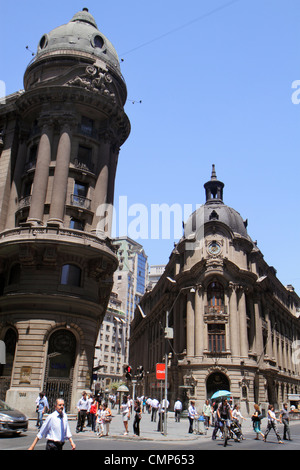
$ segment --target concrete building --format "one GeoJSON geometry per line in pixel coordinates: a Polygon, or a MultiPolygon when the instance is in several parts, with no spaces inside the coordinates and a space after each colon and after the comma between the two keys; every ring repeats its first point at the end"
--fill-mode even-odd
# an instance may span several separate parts
{"type": "Polygon", "coordinates": [[[152,289],[156,284],[164,272],[165,269],[165,265],[151,265],[150,267],[148,279],[149,279],[148,286],[147,284],[147,289],[152,289]]]}
{"type": "Polygon", "coordinates": [[[0,337],[7,344],[7,362],[0,370],[0,395],[9,403],[20,408],[29,415],[35,412],[34,403],[39,391],[43,389],[47,394],[51,407],[57,395],[65,398],[67,411],[73,411],[82,390],[90,388],[95,344],[100,326],[106,311],[113,283],[113,274],[119,263],[109,237],[109,221],[103,207],[113,203],[115,176],[120,148],[130,134],[130,123],[123,109],[128,95],[121,72],[118,56],[110,41],[100,32],[92,15],[85,9],[75,14],[67,24],[58,27],[42,36],[35,56],[25,71],[23,91],[6,97],[6,103],[0,108],[0,337]]]}
{"type": "Polygon", "coordinates": [[[295,348],[300,340],[299,310],[300,300],[292,286],[283,286],[276,276],[276,270],[267,264],[256,243],[252,241],[247,232],[247,223],[237,211],[227,206],[223,201],[223,183],[218,180],[213,166],[212,179],[205,184],[206,202],[192,214],[185,225],[184,235],[172,252],[164,273],[152,291],[146,293],[140,303],[144,316],[137,308],[131,325],[130,358],[132,366],[142,364],[147,372],[144,386],[146,395],[160,396],[160,386],[155,376],[155,365],[165,361],[165,353],[168,358],[168,397],[172,405],[178,396],[185,400],[194,399],[198,408],[218,390],[229,390],[235,402],[240,402],[243,415],[252,414],[254,403],[259,403],[266,412],[268,403],[274,404],[277,408],[292,395],[300,392],[300,371],[295,348]],[[173,329],[173,339],[165,340],[166,317],[169,327],[173,329]]]}
{"type": "Polygon", "coordinates": [[[127,236],[122,237],[118,237],[112,241],[116,248],[116,252],[118,257],[119,263],[118,267],[114,274],[114,282],[113,291],[118,294],[118,298],[122,303],[122,309],[125,313],[127,328],[127,339],[125,356],[125,360],[124,364],[128,363],[129,347],[130,325],[134,317],[134,313],[136,306],[140,301],[145,292],[146,286],[148,282],[148,261],[142,245],[127,236]]]}
{"type": "Polygon", "coordinates": [[[97,393],[103,393],[111,389],[113,383],[122,381],[124,373],[123,368],[126,358],[128,346],[128,325],[126,321],[126,316],[122,309],[122,304],[115,292],[112,292],[105,317],[101,325],[100,330],[96,344],[94,363],[95,372],[93,378],[93,390],[97,393]]]}

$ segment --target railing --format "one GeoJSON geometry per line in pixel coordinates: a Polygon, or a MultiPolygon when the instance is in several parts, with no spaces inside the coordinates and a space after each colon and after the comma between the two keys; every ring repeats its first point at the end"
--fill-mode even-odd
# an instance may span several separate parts
{"type": "Polygon", "coordinates": [[[222,305],[220,306],[216,306],[206,305],[204,308],[204,313],[207,314],[227,314],[227,306],[222,305]]]}
{"type": "Polygon", "coordinates": [[[91,200],[85,197],[72,194],[71,195],[70,202],[72,206],[74,206],[78,207],[88,210],[92,209],[91,208],[91,200]]]}
{"type": "Polygon", "coordinates": [[[27,196],[20,199],[18,203],[18,208],[19,210],[23,208],[28,207],[31,205],[31,200],[32,196],[30,195],[31,196],[27,196]]]}

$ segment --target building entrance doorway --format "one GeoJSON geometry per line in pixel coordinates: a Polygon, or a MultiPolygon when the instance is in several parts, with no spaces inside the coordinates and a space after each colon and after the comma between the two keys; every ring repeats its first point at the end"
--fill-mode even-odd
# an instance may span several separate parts
{"type": "Polygon", "coordinates": [[[65,411],[70,412],[72,390],[73,376],[76,353],[76,338],[69,330],[59,330],[52,334],[49,340],[46,371],[44,385],[44,389],[49,405],[49,412],[54,411],[56,399],[59,398],[64,399],[65,403],[65,411]]]}
{"type": "Polygon", "coordinates": [[[224,374],[220,372],[214,372],[207,377],[206,387],[207,399],[210,399],[213,394],[219,390],[225,390],[230,391],[230,386],[229,381],[225,374],[224,374]]]}
{"type": "Polygon", "coordinates": [[[4,342],[6,349],[6,358],[5,364],[0,364],[0,400],[5,401],[6,397],[6,391],[10,388],[12,372],[14,362],[15,352],[17,341],[17,334],[13,328],[9,328],[6,333],[4,337],[4,342]]]}

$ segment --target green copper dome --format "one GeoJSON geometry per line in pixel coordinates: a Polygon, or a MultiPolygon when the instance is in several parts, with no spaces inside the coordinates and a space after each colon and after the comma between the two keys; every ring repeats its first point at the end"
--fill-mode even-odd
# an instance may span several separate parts
{"type": "Polygon", "coordinates": [[[117,52],[111,43],[98,29],[95,19],[88,11],[85,7],[83,10],[75,14],[69,23],[56,28],[47,34],[44,34],[40,40],[37,52],[35,59],[37,60],[45,55],[72,52],[76,53],[81,52],[94,56],[111,65],[119,70],[120,66],[117,52]]]}

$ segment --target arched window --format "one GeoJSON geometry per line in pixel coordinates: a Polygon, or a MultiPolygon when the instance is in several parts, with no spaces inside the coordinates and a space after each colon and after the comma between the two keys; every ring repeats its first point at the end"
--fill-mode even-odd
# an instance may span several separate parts
{"type": "Polygon", "coordinates": [[[218,282],[213,282],[209,284],[207,291],[207,295],[208,303],[209,307],[213,307],[217,310],[221,310],[224,306],[224,289],[222,285],[218,282]]]}
{"type": "Polygon", "coordinates": [[[61,277],[61,284],[63,285],[67,285],[76,287],[80,287],[81,285],[81,268],[75,265],[71,264],[66,264],[62,266],[61,277]]]}

